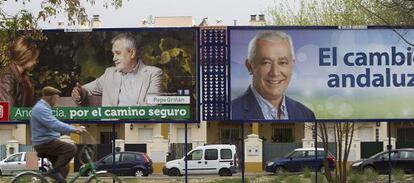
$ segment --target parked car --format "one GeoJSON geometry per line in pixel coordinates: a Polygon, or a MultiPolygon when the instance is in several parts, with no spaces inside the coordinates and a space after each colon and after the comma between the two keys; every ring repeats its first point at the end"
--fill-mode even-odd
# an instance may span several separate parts
{"type": "MultiPolygon", "coordinates": [[[[235,145],[221,144],[215,145],[208,145],[196,147],[187,154],[187,174],[218,174],[221,176],[231,176],[232,174],[237,172],[238,168],[237,164],[236,147],[235,145]]],[[[179,176],[185,173],[185,157],[175,160],[169,161],[164,165],[163,170],[163,174],[171,176],[179,176]]]]}
{"type": "MultiPolygon", "coordinates": [[[[374,155],[367,159],[363,159],[355,162],[351,165],[352,170],[361,171],[376,171],[380,173],[388,173],[388,165],[389,156],[388,151],[384,151],[386,152],[381,152],[374,155]]],[[[392,169],[398,169],[402,170],[407,173],[414,173],[414,148],[406,148],[404,149],[397,149],[391,151],[391,163],[392,169]]]]}
{"type": "MultiPolygon", "coordinates": [[[[113,155],[112,153],[104,157],[99,160],[94,162],[97,171],[105,170],[120,176],[137,176],[135,177],[147,176],[153,173],[152,161],[146,153],[138,152],[124,151],[126,152],[119,152],[115,153],[115,163],[114,170],[112,170],[113,163],[113,155]]],[[[84,166],[86,165],[81,165],[84,166]]]]}
{"type": "MultiPolygon", "coordinates": [[[[0,161],[0,175],[14,175],[22,171],[24,171],[28,170],[26,166],[26,157],[27,153],[25,152],[20,152],[13,154],[0,161]]],[[[39,170],[45,172],[51,169],[51,163],[45,158],[43,158],[43,167],[42,165],[42,161],[39,157],[38,164],[39,166],[39,170]]]]}
{"type": "MultiPolygon", "coordinates": [[[[304,168],[309,168],[313,170],[316,169],[322,171],[324,171],[323,165],[323,161],[325,157],[325,152],[323,148],[317,148],[317,157],[315,160],[315,148],[298,148],[293,151],[287,155],[281,158],[277,158],[272,161],[267,162],[265,170],[268,172],[276,173],[276,174],[287,171],[290,172],[294,172],[303,171],[304,168]]],[[[336,160],[334,156],[330,152],[329,151],[327,157],[330,169],[334,169],[336,165],[336,160]]]]}

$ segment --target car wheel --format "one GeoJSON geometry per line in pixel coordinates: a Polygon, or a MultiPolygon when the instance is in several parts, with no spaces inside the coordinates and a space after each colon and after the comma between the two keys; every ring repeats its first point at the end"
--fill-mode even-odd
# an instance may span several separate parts
{"type": "Polygon", "coordinates": [[[232,176],[232,172],[228,169],[227,168],[223,168],[222,170],[221,168],[218,174],[221,176],[232,176]]]}
{"type": "Polygon", "coordinates": [[[144,176],[144,171],[141,169],[136,169],[134,175],[136,177],[140,177],[144,176]]]}
{"type": "Polygon", "coordinates": [[[282,166],[277,166],[275,170],[275,174],[278,174],[276,175],[282,174],[286,172],[286,169],[282,166]]]}
{"type": "Polygon", "coordinates": [[[372,166],[365,166],[363,169],[364,172],[366,173],[370,173],[375,172],[375,168],[372,166]]]}
{"type": "Polygon", "coordinates": [[[180,176],[180,173],[178,169],[174,168],[172,170],[171,168],[168,172],[168,175],[171,176],[180,176]]]}

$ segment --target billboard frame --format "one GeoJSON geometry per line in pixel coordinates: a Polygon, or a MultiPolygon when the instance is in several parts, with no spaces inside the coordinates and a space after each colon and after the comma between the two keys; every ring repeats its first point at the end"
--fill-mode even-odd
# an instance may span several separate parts
{"type": "MultiPolygon", "coordinates": [[[[231,44],[231,32],[238,30],[255,30],[259,31],[266,30],[291,30],[293,29],[300,30],[355,30],[383,29],[393,30],[400,38],[402,36],[395,29],[414,29],[414,26],[398,26],[378,25],[375,26],[227,26],[228,55],[228,70],[229,74],[227,79],[228,85],[227,91],[229,95],[228,98],[228,121],[236,123],[251,123],[255,122],[266,123],[275,123],[273,122],[282,123],[289,123],[312,122],[316,123],[319,122],[356,122],[410,122],[414,121],[414,117],[412,118],[387,118],[351,119],[325,119],[305,120],[261,120],[263,119],[257,120],[258,119],[235,120],[231,119],[231,44]]],[[[402,41],[407,41],[406,39],[402,41]]]]}

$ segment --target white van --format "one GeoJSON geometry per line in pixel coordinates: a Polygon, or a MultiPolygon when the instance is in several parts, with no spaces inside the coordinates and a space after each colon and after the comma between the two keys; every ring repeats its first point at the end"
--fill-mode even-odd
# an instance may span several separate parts
{"type": "MultiPolygon", "coordinates": [[[[215,145],[210,145],[200,146],[193,149],[187,154],[187,164],[188,174],[218,174],[221,176],[230,176],[234,173],[236,173],[238,168],[237,164],[236,149],[236,145],[220,144],[215,145]]],[[[165,164],[163,170],[163,174],[171,176],[177,176],[185,174],[185,157],[175,160],[170,161],[165,164]]]]}

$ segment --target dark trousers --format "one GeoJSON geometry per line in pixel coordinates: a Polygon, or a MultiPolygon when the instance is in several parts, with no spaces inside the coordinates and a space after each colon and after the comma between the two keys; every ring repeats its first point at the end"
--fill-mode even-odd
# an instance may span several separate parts
{"type": "Polygon", "coordinates": [[[53,166],[53,170],[59,171],[64,178],[66,179],[69,172],[69,163],[74,156],[76,152],[76,146],[72,144],[56,139],[49,142],[37,145],[34,146],[34,148],[38,154],[38,155],[42,157],[46,157],[52,164],[53,166]]]}

